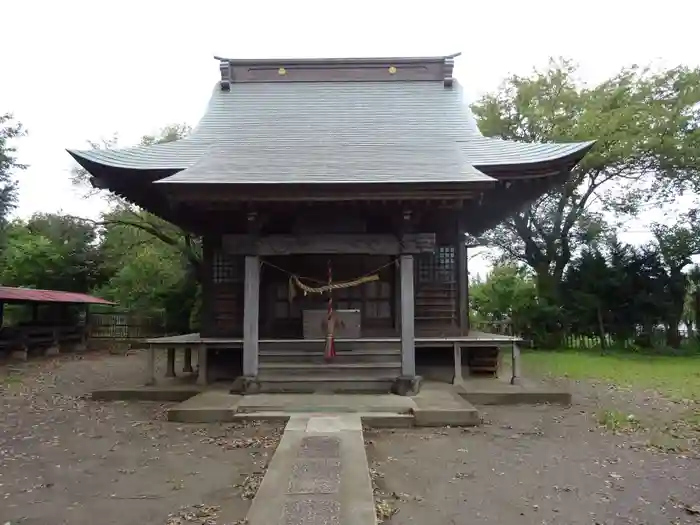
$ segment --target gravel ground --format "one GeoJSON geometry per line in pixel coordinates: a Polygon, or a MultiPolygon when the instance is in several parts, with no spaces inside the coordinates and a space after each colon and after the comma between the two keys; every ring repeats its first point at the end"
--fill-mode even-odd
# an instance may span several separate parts
{"type": "MultiPolygon", "coordinates": [[[[697,434],[677,422],[697,405],[670,402],[653,393],[617,389],[603,384],[575,383],[573,407],[482,407],[486,425],[472,429],[425,429],[368,432],[366,436],[382,513],[392,514],[387,524],[568,524],[667,524],[700,523],[700,458],[697,434]],[[635,425],[612,432],[599,426],[598,416],[605,410],[634,415],[635,425]]],[[[16,365],[0,365],[0,524],[20,525],[89,524],[234,524],[243,519],[266,466],[278,442],[281,428],[275,426],[183,425],[163,421],[165,403],[103,403],[90,401],[85,394],[99,387],[138,384],[142,367],[139,355],[119,356],[93,352],[77,356],[63,356],[16,365]]]]}
{"type": "Polygon", "coordinates": [[[244,518],[261,476],[279,440],[281,428],[275,426],[205,425],[182,425],[163,421],[164,411],[168,404],[136,402],[93,402],[84,395],[97,388],[138,383],[142,367],[139,355],[118,356],[92,352],[80,356],[68,355],[15,365],[0,366],[0,511],[0,523],[14,525],[94,524],[109,525],[188,524],[192,523],[233,524],[244,518]]]}
{"type": "Polygon", "coordinates": [[[665,426],[688,412],[688,406],[671,403],[656,395],[645,392],[620,391],[606,385],[572,384],[575,405],[567,408],[549,406],[527,407],[481,407],[486,425],[472,429],[417,429],[405,431],[374,431],[366,434],[369,455],[376,473],[377,493],[387,515],[396,512],[385,522],[396,525],[429,523],[433,525],[463,524],[536,525],[551,524],[645,524],[650,525],[700,523],[700,468],[697,433],[680,433],[678,425],[665,426]],[[640,428],[611,432],[599,426],[600,410],[620,410],[622,414],[634,414],[640,428]],[[649,446],[660,437],[674,440],[674,447],[649,446]]]}

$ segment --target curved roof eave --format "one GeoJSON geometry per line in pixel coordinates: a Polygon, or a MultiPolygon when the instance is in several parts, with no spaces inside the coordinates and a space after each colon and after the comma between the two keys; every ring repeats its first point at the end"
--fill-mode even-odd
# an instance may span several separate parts
{"type": "MultiPolygon", "coordinates": [[[[187,168],[193,162],[187,162],[187,157],[181,157],[176,150],[167,152],[167,155],[160,154],[152,156],[151,146],[132,148],[126,148],[114,150],[76,150],[70,149],[66,150],[79,164],[92,174],[90,166],[97,165],[110,168],[118,168],[135,171],[180,170],[187,168]]],[[[192,160],[196,161],[201,155],[198,155],[192,160]]]]}
{"type": "MultiPolygon", "coordinates": [[[[571,164],[572,166],[579,162],[594,145],[596,141],[591,141],[561,144],[537,144],[502,140],[484,137],[475,137],[458,143],[468,162],[477,169],[487,171],[515,171],[524,168],[529,171],[541,169],[545,170],[552,165],[571,164]]],[[[184,170],[193,166],[212,149],[210,144],[179,144],[186,141],[179,141],[168,144],[111,150],[67,150],[70,155],[91,174],[96,165],[139,172],[184,170]],[[170,146],[165,148],[157,146],[170,146]]]]}
{"type": "Polygon", "coordinates": [[[536,169],[540,167],[545,168],[552,164],[558,164],[578,163],[592,148],[596,144],[595,140],[581,142],[561,143],[528,143],[483,137],[481,140],[464,141],[470,144],[462,149],[476,168],[484,170],[494,169],[500,171],[515,170],[519,168],[536,169]],[[470,149],[482,147],[480,154],[470,155],[470,149]],[[489,147],[484,148],[480,141],[490,141],[489,147]]]}

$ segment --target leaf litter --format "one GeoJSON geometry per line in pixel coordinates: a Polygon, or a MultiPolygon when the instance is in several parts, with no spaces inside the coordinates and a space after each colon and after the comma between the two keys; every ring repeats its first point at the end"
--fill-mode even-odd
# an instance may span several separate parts
{"type": "Polygon", "coordinates": [[[254,497],[269,459],[282,433],[277,425],[254,424],[232,425],[176,425],[166,421],[167,409],[173,404],[146,402],[103,402],[91,400],[89,392],[101,388],[133,384],[140,377],[141,359],[137,356],[112,356],[107,353],[92,352],[78,359],[67,353],[52,360],[32,361],[14,366],[8,371],[0,364],[0,377],[12,374],[13,380],[0,385],[0,488],[0,499],[3,503],[3,517],[12,524],[26,520],[31,509],[39,521],[85,522],[75,512],[91,516],[91,508],[101,500],[140,500],[137,505],[125,505],[117,518],[106,519],[105,524],[146,522],[154,514],[164,515],[167,524],[238,525],[248,503],[233,504],[224,494],[236,490],[232,483],[227,487],[220,484],[229,472],[249,472],[241,486],[241,503],[254,497]],[[209,501],[180,508],[183,500],[200,500],[206,496],[209,501]],[[40,490],[42,506],[34,506],[40,490]],[[72,503],[66,506],[63,502],[66,495],[72,503]]]}

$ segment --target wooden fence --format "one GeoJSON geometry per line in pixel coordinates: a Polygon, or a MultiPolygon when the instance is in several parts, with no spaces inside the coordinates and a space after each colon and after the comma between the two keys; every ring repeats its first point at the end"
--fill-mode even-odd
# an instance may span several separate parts
{"type": "Polygon", "coordinates": [[[117,312],[115,313],[91,313],[89,319],[89,338],[94,339],[125,340],[129,340],[163,336],[166,332],[164,318],[151,316],[144,316],[128,312],[117,312]]]}
{"type": "MultiPolygon", "coordinates": [[[[621,342],[608,333],[605,337],[604,344],[601,344],[601,337],[597,335],[589,335],[564,333],[556,345],[560,349],[575,349],[586,350],[607,347],[623,346],[630,347],[635,346],[635,338],[631,338],[627,341],[621,342]]],[[[513,327],[508,321],[494,322],[472,322],[471,330],[507,335],[513,335],[513,327]]],[[[666,343],[666,330],[659,327],[653,331],[650,338],[652,345],[663,347],[666,343]]],[[[691,339],[694,334],[689,334],[687,329],[681,328],[679,331],[681,338],[684,343],[691,339]]],[[[524,339],[525,346],[535,347],[534,341],[525,334],[520,334],[524,339]]],[[[641,337],[641,329],[637,335],[641,337]]]]}

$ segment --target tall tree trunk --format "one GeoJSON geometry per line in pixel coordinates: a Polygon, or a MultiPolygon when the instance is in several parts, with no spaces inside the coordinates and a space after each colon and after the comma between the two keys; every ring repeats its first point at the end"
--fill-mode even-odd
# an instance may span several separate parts
{"type": "Polygon", "coordinates": [[[608,345],[607,344],[605,327],[602,309],[600,304],[597,304],[597,315],[598,329],[600,340],[600,345],[602,350],[606,349],[608,345]]]}
{"type": "Polygon", "coordinates": [[[700,342],[700,285],[696,285],[696,288],[694,292],[695,324],[695,333],[696,337],[700,342]]]}
{"type": "Polygon", "coordinates": [[[669,327],[667,334],[666,341],[668,346],[674,349],[680,349],[682,339],[677,325],[669,327]]]}
{"type": "Polygon", "coordinates": [[[536,272],[536,278],[537,292],[540,303],[540,308],[536,316],[532,321],[537,324],[533,328],[539,335],[539,339],[538,346],[545,348],[555,348],[560,347],[564,336],[563,328],[564,324],[560,310],[559,289],[561,283],[552,276],[547,265],[540,265],[535,268],[536,272]]]}
{"type": "Polygon", "coordinates": [[[680,334],[679,327],[681,320],[681,316],[674,315],[670,317],[670,318],[666,334],[666,342],[668,346],[674,349],[680,349],[682,339],[680,334]]]}

